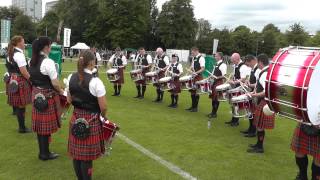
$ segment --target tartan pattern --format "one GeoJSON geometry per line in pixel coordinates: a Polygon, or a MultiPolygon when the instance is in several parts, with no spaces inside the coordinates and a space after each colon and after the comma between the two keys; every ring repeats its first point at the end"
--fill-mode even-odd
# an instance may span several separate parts
{"type": "Polygon", "coordinates": [[[175,88],[171,90],[168,91],[172,93],[175,94],[181,93],[181,84],[179,80],[179,77],[175,77],[173,83],[173,84],[175,88]]]}
{"type": "Polygon", "coordinates": [[[15,80],[18,82],[19,90],[15,93],[8,92],[8,104],[12,106],[17,107],[21,106],[23,107],[31,103],[31,93],[32,89],[30,83],[21,75],[12,74],[11,76],[11,80],[15,80]]]}
{"type": "Polygon", "coordinates": [[[137,85],[146,85],[145,74],[148,73],[150,68],[147,68],[142,70],[142,75],[144,79],[136,82],[137,85]]]}
{"type": "Polygon", "coordinates": [[[50,93],[54,96],[51,98],[47,98],[48,102],[48,108],[43,112],[38,111],[33,105],[32,112],[32,128],[35,133],[42,135],[49,135],[56,132],[60,126],[60,114],[56,104],[57,102],[60,106],[60,98],[58,94],[53,90],[47,89],[39,89],[35,87],[33,87],[32,92],[32,100],[34,100],[34,98],[37,93],[42,93],[44,96],[48,97],[50,93]]]}
{"type": "MultiPolygon", "coordinates": [[[[193,82],[195,85],[195,82],[200,81],[203,79],[202,75],[198,75],[193,78],[193,82]]],[[[188,91],[192,92],[190,93],[192,94],[196,94],[197,90],[195,89],[193,89],[188,91]]]]}
{"type": "Polygon", "coordinates": [[[69,124],[70,125],[69,129],[68,150],[69,155],[74,159],[79,160],[94,160],[98,158],[105,153],[105,148],[103,136],[103,132],[102,123],[99,119],[99,114],[89,112],[85,110],[78,109],[74,109],[73,115],[69,124]],[[90,131],[89,137],[85,139],[79,139],[75,137],[72,135],[71,130],[72,126],[78,118],[83,118],[89,121],[90,131]]]}
{"type": "Polygon", "coordinates": [[[294,132],[293,137],[291,143],[291,149],[295,152],[301,154],[307,154],[312,156],[319,161],[320,161],[320,136],[309,136],[302,131],[300,125],[300,123],[296,128],[294,132]]]}
{"type": "Polygon", "coordinates": [[[255,124],[257,128],[262,129],[274,129],[275,123],[275,115],[268,116],[263,113],[263,107],[267,104],[265,100],[262,100],[259,104],[259,105],[255,107],[255,111],[254,112],[255,116],[254,117],[254,126],[255,124]]]}
{"type": "Polygon", "coordinates": [[[216,81],[211,85],[211,88],[212,92],[209,96],[209,98],[211,98],[213,100],[217,100],[218,94],[216,91],[216,87],[223,84],[223,79],[220,79],[216,81]]]}
{"type": "Polygon", "coordinates": [[[113,82],[113,84],[124,84],[124,68],[118,68],[118,72],[119,78],[117,81],[113,82]]]}

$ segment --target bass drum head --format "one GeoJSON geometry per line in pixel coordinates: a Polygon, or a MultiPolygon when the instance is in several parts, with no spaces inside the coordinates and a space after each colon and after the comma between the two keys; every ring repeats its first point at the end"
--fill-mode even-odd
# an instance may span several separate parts
{"type": "MultiPolygon", "coordinates": [[[[320,90],[320,85],[319,81],[320,79],[320,61],[319,61],[314,69],[310,79],[308,92],[307,99],[308,116],[310,121],[313,125],[320,125],[320,98],[319,94],[320,90]]],[[[319,58],[319,55],[318,57],[315,58],[319,58]]]]}

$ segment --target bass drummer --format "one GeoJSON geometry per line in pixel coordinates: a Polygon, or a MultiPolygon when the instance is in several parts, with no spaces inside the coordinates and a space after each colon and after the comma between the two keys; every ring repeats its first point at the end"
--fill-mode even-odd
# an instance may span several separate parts
{"type": "Polygon", "coordinates": [[[115,54],[111,56],[111,57],[108,62],[109,69],[110,68],[114,68],[118,70],[119,79],[118,80],[113,82],[114,86],[114,94],[111,96],[120,96],[121,92],[122,83],[123,85],[124,83],[124,70],[127,64],[127,60],[125,56],[121,53],[121,51],[120,47],[117,47],[115,50],[115,54]]]}
{"type": "MultiPolygon", "coordinates": [[[[155,65],[156,71],[158,71],[158,78],[160,79],[164,77],[166,71],[169,66],[169,58],[165,53],[162,48],[161,49],[160,47],[156,49],[155,65]]],[[[158,103],[161,102],[162,102],[164,93],[164,91],[162,91],[159,84],[155,84],[156,88],[157,96],[157,98],[153,101],[158,103]]]]}
{"type": "MultiPolygon", "coordinates": [[[[240,82],[245,82],[246,78],[250,75],[250,68],[244,64],[241,59],[239,53],[233,53],[231,57],[231,61],[234,65],[234,75],[233,79],[228,81],[228,83],[232,86],[236,88],[240,86],[240,82]]],[[[232,117],[232,120],[224,123],[229,124],[233,127],[240,125],[239,124],[239,118],[235,117],[232,117]]]]}
{"type": "Polygon", "coordinates": [[[182,64],[179,63],[179,58],[177,54],[172,54],[171,63],[171,64],[168,69],[170,71],[168,71],[173,79],[173,83],[174,87],[171,91],[170,89],[171,97],[171,104],[167,107],[176,108],[177,108],[178,104],[178,99],[179,95],[177,94],[181,93],[180,82],[179,83],[179,78],[182,74],[183,73],[183,69],[182,64]]]}
{"type": "Polygon", "coordinates": [[[274,129],[274,124],[275,116],[274,114],[269,116],[263,113],[263,107],[267,104],[264,98],[265,96],[265,83],[269,66],[269,60],[267,56],[268,55],[262,54],[257,57],[258,62],[258,66],[261,71],[259,74],[254,92],[250,93],[248,94],[250,94],[252,98],[257,98],[257,105],[255,109],[254,116],[254,124],[257,128],[257,143],[253,145],[249,145],[249,149],[246,151],[249,153],[264,153],[263,142],[264,144],[265,133],[265,129],[274,129]]]}
{"type": "MultiPolygon", "coordinates": [[[[205,59],[200,53],[198,48],[197,47],[193,47],[191,50],[192,60],[191,65],[189,70],[192,74],[194,83],[203,79],[202,74],[205,69],[205,59]]],[[[196,91],[197,90],[194,89],[190,90],[191,95],[192,103],[191,107],[185,110],[192,112],[197,112],[198,110],[198,105],[200,97],[196,92],[196,91]]]]}
{"type": "Polygon", "coordinates": [[[211,113],[207,115],[210,118],[215,118],[217,117],[217,113],[219,106],[218,95],[215,89],[216,89],[216,87],[224,83],[226,72],[227,74],[227,66],[223,61],[223,54],[222,52],[218,52],[215,54],[215,58],[217,62],[215,66],[213,74],[215,77],[215,79],[212,85],[212,92],[210,96],[208,97],[212,99],[212,109],[211,113]]]}

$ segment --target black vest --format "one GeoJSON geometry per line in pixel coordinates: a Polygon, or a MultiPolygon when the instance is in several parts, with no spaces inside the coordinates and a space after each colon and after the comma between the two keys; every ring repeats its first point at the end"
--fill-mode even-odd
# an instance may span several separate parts
{"type": "Polygon", "coordinates": [[[139,65],[148,66],[149,64],[147,60],[147,58],[148,54],[143,55],[143,56],[139,54],[138,57],[138,63],[139,65]]]}
{"type": "Polygon", "coordinates": [[[255,68],[251,70],[250,79],[249,80],[250,84],[254,84],[258,81],[257,80],[255,76],[255,74],[258,68],[258,66],[255,67],[255,68]]]}
{"type": "MultiPolygon", "coordinates": [[[[10,57],[7,57],[6,60],[6,67],[9,73],[14,73],[21,74],[20,70],[17,63],[14,60],[12,56],[11,60],[10,57]]],[[[14,47],[14,51],[13,56],[14,56],[15,53],[19,53],[20,51],[15,48],[14,47]]],[[[28,64],[27,67],[28,69],[28,64]]]]}
{"type": "MultiPolygon", "coordinates": [[[[261,76],[268,71],[268,67],[267,69],[261,71],[259,75],[259,79],[257,81],[256,88],[256,93],[260,93],[264,91],[264,89],[262,85],[261,85],[259,80],[260,80],[261,76]]],[[[258,100],[258,105],[264,98],[263,97],[259,97],[258,100]]]]}
{"type": "Polygon", "coordinates": [[[233,80],[240,80],[241,78],[240,69],[243,64],[244,66],[244,64],[242,61],[241,64],[240,62],[236,68],[235,66],[235,72],[234,77],[235,79],[233,80]]]}
{"type": "Polygon", "coordinates": [[[115,54],[113,61],[113,66],[123,66],[123,63],[122,59],[123,55],[117,56],[115,54]]]}
{"type": "Polygon", "coordinates": [[[159,59],[158,55],[156,58],[157,62],[156,62],[158,67],[163,69],[164,68],[167,66],[164,60],[164,58],[167,56],[165,55],[161,56],[159,59]]]}
{"type": "Polygon", "coordinates": [[[50,77],[47,75],[43,75],[40,70],[41,65],[43,61],[46,57],[42,55],[40,55],[40,58],[37,64],[29,68],[30,79],[32,83],[32,86],[39,87],[46,89],[53,89],[53,86],[50,77]]]}
{"type": "Polygon", "coordinates": [[[78,73],[74,73],[71,77],[69,85],[69,89],[72,100],[72,103],[75,108],[83,109],[92,112],[96,113],[100,113],[100,108],[98,102],[98,98],[92,95],[90,92],[89,88],[89,84],[91,80],[94,76],[88,73],[84,73],[84,77],[82,85],[80,85],[80,82],[78,73]]]}
{"type": "Polygon", "coordinates": [[[195,57],[193,59],[193,68],[195,72],[199,71],[201,69],[200,62],[200,58],[203,56],[199,55],[201,56],[195,57]]]}
{"type": "Polygon", "coordinates": [[[177,64],[171,64],[171,66],[173,73],[178,74],[180,74],[180,70],[179,72],[178,67],[179,63],[175,63],[177,64]]]}
{"type": "Polygon", "coordinates": [[[222,75],[222,73],[220,69],[219,70],[220,67],[223,63],[223,61],[220,62],[222,63],[216,64],[215,69],[213,75],[217,77],[223,76],[222,75]]]}

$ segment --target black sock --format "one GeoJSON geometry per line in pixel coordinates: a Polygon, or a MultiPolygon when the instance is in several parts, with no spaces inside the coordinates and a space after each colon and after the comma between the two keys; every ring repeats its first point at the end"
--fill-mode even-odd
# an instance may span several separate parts
{"type": "Polygon", "coordinates": [[[320,180],[320,167],[318,166],[313,162],[312,167],[312,180],[320,180]]]}
{"type": "Polygon", "coordinates": [[[160,89],[158,87],[156,90],[157,96],[156,101],[159,101],[160,99],[160,89]]]}
{"type": "Polygon", "coordinates": [[[93,168],[92,170],[92,161],[81,161],[81,169],[83,180],[91,180],[93,168]]]}
{"type": "Polygon", "coordinates": [[[120,95],[121,91],[121,85],[118,85],[118,90],[117,95],[120,95]]]}
{"type": "Polygon", "coordinates": [[[160,89],[160,98],[161,102],[163,99],[164,91],[161,91],[160,89]]]}
{"type": "Polygon", "coordinates": [[[199,95],[195,95],[195,104],[194,108],[197,109],[198,107],[198,105],[200,97],[199,95]]]}
{"type": "Polygon", "coordinates": [[[254,117],[253,116],[249,118],[249,127],[248,132],[251,133],[256,133],[256,128],[254,124],[253,125],[254,117]]]}
{"type": "Polygon", "coordinates": [[[44,151],[43,140],[41,135],[37,134],[38,143],[39,147],[39,155],[44,155],[45,154],[44,151]]]}
{"type": "Polygon", "coordinates": [[[191,108],[194,108],[195,106],[195,95],[193,94],[191,94],[192,105],[191,108]]]}
{"type": "Polygon", "coordinates": [[[239,123],[239,118],[235,117],[233,117],[233,123],[239,123]]]}
{"type": "Polygon", "coordinates": [[[82,161],[78,160],[73,159],[73,167],[78,180],[82,180],[83,179],[81,169],[81,162],[82,161]]]}
{"type": "Polygon", "coordinates": [[[212,100],[212,114],[215,114],[216,115],[219,105],[219,101],[216,100],[212,100]]]}
{"type": "Polygon", "coordinates": [[[137,96],[140,97],[141,95],[141,86],[139,85],[136,86],[138,94],[137,96]]]}
{"type": "Polygon", "coordinates": [[[262,131],[258,131],[257,136],[257,147],[259,148],[263,148],[263,144],[265,135],[265,131],[264,130],[262,131]]]}
{"type": "Polygon", "coordinates": [[[178,103],[179,96],[177,95],[173,96],[175,97],[175,103],[173,104],[177,105],[178,103]]]}
{"type": "Polygon", "coordinates": [[[144,97],[146,89],[146,85],[143,85],[142,88],[142,97],[144,97]]]}
{"type": "Polygon", "coordinates": [[[26,128],[25,125],[25,119],[24,115],[25,111],[25,108],[16,108],[16,114],[19,126],[20,131],[21,130],[24,130],[26,128]]]}
{"type": "Polygon", "coordinates": [[[50,154],[49,145],[49,135],[42,135],[43,141],[44,152],[47,156],[48,155],[50,154]]]}
{"type": "Polygon", "coordinates": [[[174,102],[175,97],[174,94],[171,94],[171,105],[172,105],[176,104],[174,102]]]}
{"type": "Polygon", "coordinates": [[[114,85],[114,95],[116,95],[118,90],[117,85],[114,85]]]}
{"type": "Polygon", "coordinates": [[[17,108],[13,106],[12,109],[12,114],[16,114],[16,110],[17,108]]]}
{"type": "Polygon", "coordinates": [[[296,165],[298,166],[299,170],[299,174],[302,179],[307,179],[307,175],[308,163],[308,158],[307,156],[301,157],[303,158],[299,157],[296,156],[295,158],[296,160],[296,165]]]}

